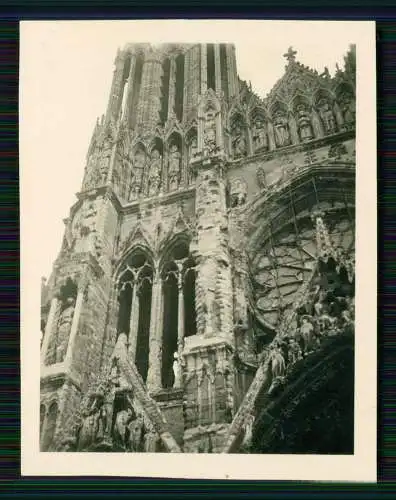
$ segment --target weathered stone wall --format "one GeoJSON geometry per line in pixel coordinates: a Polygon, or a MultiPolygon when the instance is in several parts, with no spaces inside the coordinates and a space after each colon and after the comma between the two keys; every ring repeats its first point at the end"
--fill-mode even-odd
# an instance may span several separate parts
{"type": "Polygon", "coordinates": [[[354,159],[355,141],[349,132],[341,137],[337,136],[331,139],[315,141],[308,146],[300,145],[261,155],[230,164],[227,169],[227,177],[229,182],[241,178],[246,182],[247,190],[247,202],[251,201],[265,189],[269,188],[273,185],[281,180],[282,176],[287,177],[291,171],[298,171],[298,166],[302,167],[308,164],[327,160],[354,159]],[[338,158],[333,156],[336,145],[345,145],[345,152],[338,158]],[[310,156],[311,147],[314,154],[310,156]]]}
{"type": "Polygon", "coordinates": [[[172,435],[181,448],[183,445],[184,426],[183,409],[183,403],[182,398],[178,400],[174,400],[172,401],[159,403],[159,407],[164,417],[168,424],[169,431],[172,435]]]}

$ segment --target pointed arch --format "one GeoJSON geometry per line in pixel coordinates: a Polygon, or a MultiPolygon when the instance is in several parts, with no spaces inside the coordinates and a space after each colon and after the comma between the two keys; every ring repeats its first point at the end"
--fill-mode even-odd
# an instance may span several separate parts
{"type": "Polygon", "coordinates": [[[313,95],[312,100],[314,106],[317,107],[321,100],[323,99],[327,100],[331,103],[335,102],[336,95],[333,91],[329,89],[324,87],[320,87],[315,91],[313,95]]]}
{"type": "Polygon", "coordinates": [[[151,308],[153,280],[155,269],[154,260],[148,249],[141,245],[135,245],[122,260],[116,271],[115,285],[117,294],[118,306],[117,337],[121,334],[126,334],[128,338],[130,358],[134,361],[141,376],[145,382],[148,372],[150,327],[151,323],[151,308]]]}
{"type": "Polygon", "coordinates": [[[190,236],[186,231],[172,236],[169,240],[165,241],[159,266],[163,283],[163,293],[164,307],[163,311],[162,352],[162,383],[164,387],[172,387],[174,380],[173,371],[174,353],[181,355],[185,338],[196,334],[195,289],[195,263],[190,252],[190,236]]]}
{"type": "Polygon", "coordinates": [[[161,156],[163,154],[164,148],[164,143],[162,138],[158,136],[156,136],[150,143],[148,150],[149,155],[151,156],[153,151],[156,149],[160,152],[161,156]]]}
{"type": "Polygon", "coordinates": [[[286,116],[287,116],[289,112],[289,108],[288,104],[284,101],[278,98],[269,105],[268,112],[269,118],[270,118],[272,122],[276,113],[281,112],[286,116]]]}
{"type": "Polygon", "coordinates": [[[296,112],[297,108],[302,105],[306,106],[310,109],[312,105],[312,102],[310,98],[306,95],[302,93],[297,93],[296,96],[295,94],[289,104],[289,109],[293,111],[294,112],[296,112]]]}
{"type": "Polygon", "coordinates": [[[141,139],[137,139],[132,143],[131,148],[133,157],[134,156],[139,153],[143,153],[146,155],[147,155],[147,151],[148,149],[146,144],[141,139]]]}

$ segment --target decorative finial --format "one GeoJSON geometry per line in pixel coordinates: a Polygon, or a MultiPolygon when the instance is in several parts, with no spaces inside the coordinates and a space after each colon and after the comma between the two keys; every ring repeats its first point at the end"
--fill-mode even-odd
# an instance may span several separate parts
{"type": "Polygon", "coordinates": [[[289,50],[282,56],[286,58],[289,64],[295,62],[295,57],[297,53],[297,51],[294,51],[292,47],[291,46],[287,49],[289,50]]]}

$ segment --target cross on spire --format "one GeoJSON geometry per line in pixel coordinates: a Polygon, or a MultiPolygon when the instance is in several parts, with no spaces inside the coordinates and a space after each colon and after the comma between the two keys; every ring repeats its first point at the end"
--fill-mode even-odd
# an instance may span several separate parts
{"type": "Polygon", "coordinates": [[[282,56],[286,58],[289,63],[294,62],[295,62],[295,57],[297,53],[297,51],[294,51],[292,47],[291,46],[287,49],[289,50],[282,56]]]}

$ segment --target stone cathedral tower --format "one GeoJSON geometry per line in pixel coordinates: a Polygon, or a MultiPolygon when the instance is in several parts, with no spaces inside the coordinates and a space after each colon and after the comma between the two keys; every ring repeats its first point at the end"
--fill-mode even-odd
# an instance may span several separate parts
{"type": "Polygon", "coordinates": [[[291,47],[286,54],[285,74],[264,99],[257,96],[249,85],[238,77],[234,45],[225,44],[167,45],[132,44],[117,53],[107,112],[96,124],[89,147],[81,189],[67,219],[63,243],[50,278],[42,286],[42,310],[40,443],[42,451],[234,452],[271,450],[259,440],[274,424],[262,419],[270,403],[284,409],[278,398],[297,380],[303,363],[315,363],[322,368],[323,353],[338,341],[347,353],[354,320],[355,63],[353,46],[345,56],[345,67],[331,77],[326,69],[322,75],[299,63],[291,47]]]}

